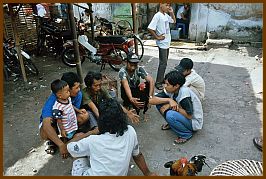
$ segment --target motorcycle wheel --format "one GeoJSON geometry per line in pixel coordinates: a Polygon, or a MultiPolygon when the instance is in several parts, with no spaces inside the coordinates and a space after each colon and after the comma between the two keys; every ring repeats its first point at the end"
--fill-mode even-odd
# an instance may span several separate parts
{"type": "Polygon", "coordinates": [[[129,21],[125,20],[122,20],[118,21],[115,25],[115,35],[123,35],[125,36],[133,34],[133,30],[131,25],[129,21]]]}
{"type": "Polygon", "coordinates": [[[133,51],[132,52],[138,55],[140,61],[142,59],[144,52],[144,47],[142,42],[141,39],[134,35],[133,38],[134,38],[134,42],[133,51]],[[136,43],[138,48],[136,49],[138,50],[136,53],[135,45],[136,43]]]}
{"type": "MultiPolygon", "coordinates": [[[[76,65],[74,55],[74,49],[72,48],[65,48],[62,53],[62,57],[61,58],[63,63],[68,66],[71,67],[76,67],[76,65]]],[[[82,56],[81,58],[81,62],[82,64],[85,60],[85,56],[82,56]]]]}
{"type": "MultiPolygon", "coordinates": [[[[122,49],[118,49],[117,47],[116,51],[118,54],[122,59],[121,63],[119,65],[117,64],[113,64],[112,61],[110,61],[108,62],[110,66],[113,70],[118,71],[124,66],[125,66],[127,57],[127,54],[128,56],[127,52],[122,49]]],[[[109,55],[113,56],[117,54],[115,52],[112,48],[112,51],[111,49],[108,55],[109,55]]]]}
{"type": "Polygon", "coordinates": [[[40,35],[37,40],[37,45],[36,54],[37,56],[41,55],[41,53],[44,49],[45,36],[41,35],[40,35]]]}
{"type": "Polygon", "coordinates": [[[31,60],[32,59],[25,59],[24,57],[24,61],[25,71],[28,73],[30,73],[37,76],[39,74],[39,70],[38,69],[35,65],[31,60]]]}

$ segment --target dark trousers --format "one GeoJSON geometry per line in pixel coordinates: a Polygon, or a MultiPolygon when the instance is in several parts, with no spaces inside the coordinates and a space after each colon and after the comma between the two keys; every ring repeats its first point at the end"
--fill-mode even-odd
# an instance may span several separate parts
{"type": "MultiPolygon", "coordinates": [[[[139,98],[141,102],[145,102],[143,114],[144,113],[148,110],[149,95],[149,91],[150,87],[149,82],[145,82],[146,88],[145,87],[144,91],[140,91],[139,87],[132,87],[130,88],[131,90],[132,97],[137,98],[139,98]]],[[[123,101],[123,106],[131,108],[132,107],[137,110],[137,114],[139,114],[140,109],[137,109],[130,101],[126,94],[124,87],[121,84],[121,97],[123,101]]]]}
{"type": "Polygon", "coordinates": [[[170,48],[166,49],[159,48],[159,64],[158,68],[157,73],[156,83],[163,83],[164,79],[165,69],[166,71],[167,64],[169,53],[169,49],[170,48]]]}

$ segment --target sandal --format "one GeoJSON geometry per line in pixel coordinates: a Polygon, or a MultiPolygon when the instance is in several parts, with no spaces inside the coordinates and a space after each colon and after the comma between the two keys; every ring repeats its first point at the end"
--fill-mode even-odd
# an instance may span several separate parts
{"type": "Polygon", "coordinates": [[[262,142],[263,142],[261,137],[255,137],[253,138],[253,142],[255,146],[255,147],[261,151],[262,151],[262,142]]]}
{"type": "Polygon", "coordinates": [[[179,137],[173,141],[175,142],[173,143],[178,144],[182,144],[188,141],[190,139],[179,138],[179,137]]]}
{"type": "Polygon", "coordinates": [[[168,124],[164,124],[161,126],[161,130],[167,130],[171,129],[170,125],[168,124]]]}
{"type": "Polygon", "coordinates": [[[44,144],[46,145],[45,150],[45,151],[47,154],[51,154],[51,155],[55,153],[57,148],[57,147],[54,142],[53,142],[49,140],[44,144]]]}

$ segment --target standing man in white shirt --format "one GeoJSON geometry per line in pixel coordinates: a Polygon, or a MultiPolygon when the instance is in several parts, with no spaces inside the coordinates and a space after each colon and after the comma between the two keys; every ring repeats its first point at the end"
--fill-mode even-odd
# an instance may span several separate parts
{"type": "Polygon", "coordinates": [[[171,40],[170,27],[169,23],[176,23],[176,19],[173,10],[170,3],[159,3],[160,7],[159,10],[154,16],[148,27],[149,32],[151,33],[156,40],[156,43],[159,49],[159,64],[158,68],[156,81],[155,86],[157,89],[162,90],[163,88],[163,83],[165,71],[166,70],[169,53],[169,49],[171,40]],[[169,12],[170,16],[167,14],[169,12]]]}

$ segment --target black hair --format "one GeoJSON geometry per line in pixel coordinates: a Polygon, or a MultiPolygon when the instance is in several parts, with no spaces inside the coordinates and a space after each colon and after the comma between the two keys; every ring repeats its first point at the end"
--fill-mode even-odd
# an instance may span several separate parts
{"type": "Polygon", "coordinates": [[[93,84],[94,80],[101,80],[102,78],[102,74],[98,72],[89,71],[84,79],[85,84],[89,89],[93,84]]]}
{"type": "Polygon", "coordinates": [[[54,80],[51,84],[51,89],[54,94],[55,94],[59,91],[61,90],[69,84],[66,82],[66,81],[58,79],[54,80]]]}
{"type": "Polygon", "coordinates": [[[115,100],[111,98],[112,99],[107,99],[103,101],[99,104],[99,115],[98,124],[99,134],[104,134],[105,132],[109,132],[112,134],[116,134],[117,137],[123,135],[126,130],[127,132],[128,126],[127,127],[128,124],[127,117],[122,108],[120,104],[115,100]]]}
{"type": "Polygon", "coordinates": [[[167,80],[169,84],[173,85],[174,86],[178,84],[180,85],[180,88],[185,82],[185,78],[183,74],[179,71],[173,70],[175,71],[170,71],[170,72],[166,74],[164,80],[167,80]]]}
{"type": "Polygon", "coordinates": [[[72,88],[75,84],[76,83],[80,83],[80,81],[81,81],[79,77],[76,73],[72,72],[66,72],[65,74],[64,72],[61,78],[61,80],[66,81],[69,86],[70,89],[72,89],[72,88]]]}
{"type": "Polygon", "coordinates": [[[182,58],[179,64],[179,66],[180,66],[185,70],[189,70],[193,68],[193,61],[191,59],[187,58],[183,58],[183,60],[182,58]]]}

